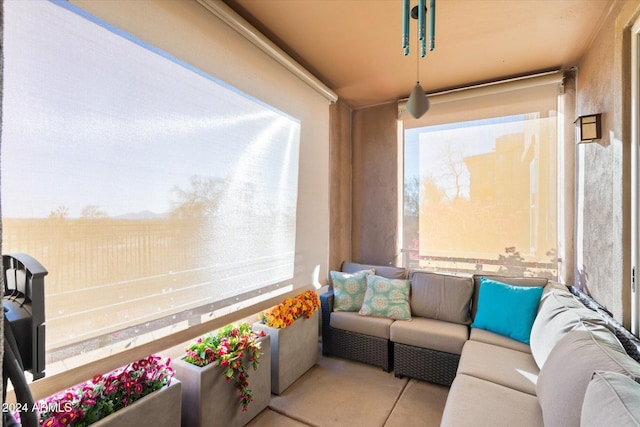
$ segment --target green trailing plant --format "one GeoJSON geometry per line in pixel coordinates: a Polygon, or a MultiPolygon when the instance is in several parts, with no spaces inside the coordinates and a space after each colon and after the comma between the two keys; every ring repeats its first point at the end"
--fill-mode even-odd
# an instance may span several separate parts
{"type": "Polygon", "coordinates": [[[249,367],[245,366],[245,356],[247,356],[253,370],[257,370],[261,353],[259,338],[265,336],[264,332],[254,332],[246,322],[239,325],[228,325],[216,332],[200,338],[186,348],[185,361],[194,365],[202,367],[217,362],[222,369],[222,373],[226,381],[233,381],[240,394],[240,400],[243,411],[247,411],[250,403],[253,399],[253,394],[249,386],[249,367]]]}

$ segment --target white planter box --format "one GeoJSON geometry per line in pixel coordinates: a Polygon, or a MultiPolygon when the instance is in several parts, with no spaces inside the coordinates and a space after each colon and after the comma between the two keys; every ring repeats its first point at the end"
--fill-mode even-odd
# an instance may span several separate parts
{"type": "MultiPolygon", "coordinates": [[[[233,380],[227,382],[222,374],[222,370],[217,363],[201,367],[196,366],[186,362],[182,359],[172,361],[172,366],[175,372],[175,376],[182,382],[182,427],[201,427],[210,426],[239,427],[243,426],[267,407],[270,401],[271,393],[270,361],[271,357],[270,342],[270,337],[266,336],[259,339],[262,354],[259,360],[259,366],[257,370],[249,369],[249,387],[253,393],[254,401],[249,404],[248,411],[243,412],[239,393],[236,388],[233,380]]],[[[251,366],[248,355],[245,355],[245,366],[251,366]]]]}
{"type": "Polygon", "coordinates": [[[173,377],[169,386],[162,388],[147,395],[128,406],[102,419],[91,425],[93,427],[151,426],[166,427],[180,427],[181,423],[181,382],[173,377]]]}
{"type": "Polygon", "coordinates": [[[317,363],[318,357],[318,341],[319,337],[318,310],[308,319],[303,317],[296,320],[292,325],[282,329],[276,329],[257,322],[251,327],[256,331],[263,331],[271,337],[271,392],[279,395],[301,376],[317,363]]]}

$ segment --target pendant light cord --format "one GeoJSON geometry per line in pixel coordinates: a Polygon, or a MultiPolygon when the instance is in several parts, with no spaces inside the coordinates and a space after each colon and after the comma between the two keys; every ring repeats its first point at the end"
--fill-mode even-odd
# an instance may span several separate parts
{"type": "MultiPolygon", "coordinates": [[[[419,63],[421,55],[416,48],[416,80],[418,85],[420,83],[419,68],[419,63]]],[[[419,34],[417,34],[417,39],[418,45],[420,41],[419,34]]]]}

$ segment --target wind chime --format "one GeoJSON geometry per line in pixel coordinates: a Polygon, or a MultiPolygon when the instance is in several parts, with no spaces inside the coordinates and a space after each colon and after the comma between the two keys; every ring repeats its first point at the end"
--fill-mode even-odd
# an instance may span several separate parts
{"type": "MultiPolygon", "coordinates": [[[[420,44],[420,56],[425,57],[427,52],[426,47],[427,43],[426,28],[426,17],[427,11],[426,0],[419,0],[417,5],[410,9],[410,0],[403,0],[403,22],[402,45],[405,57],[409,55],[410,23],[410,18],[417,19],[418,22],[417,37],[420,44]]],[[[414,117],[418,118],[428,111],[430,103],[419,81],[419,59],[416,55],[417,69],[417,82],[411,93],[406,106],[407,111],[414,117]]],[[[435,50],[435,0],[430,0],[429,11],[429,51],[435,50]]]]}

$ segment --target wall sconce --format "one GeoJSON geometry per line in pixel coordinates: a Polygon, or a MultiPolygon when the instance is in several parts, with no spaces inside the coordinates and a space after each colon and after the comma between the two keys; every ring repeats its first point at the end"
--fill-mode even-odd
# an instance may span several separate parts
{"type": "Polygon", "coordinates": [[[601,139],[602,134],[601,123],[601,114],[593,114],[591,115],[579,116],[577,120],[574,123],[576,127],[576,134],[578,138],[577,144],[590,143],[601,139]]]}

